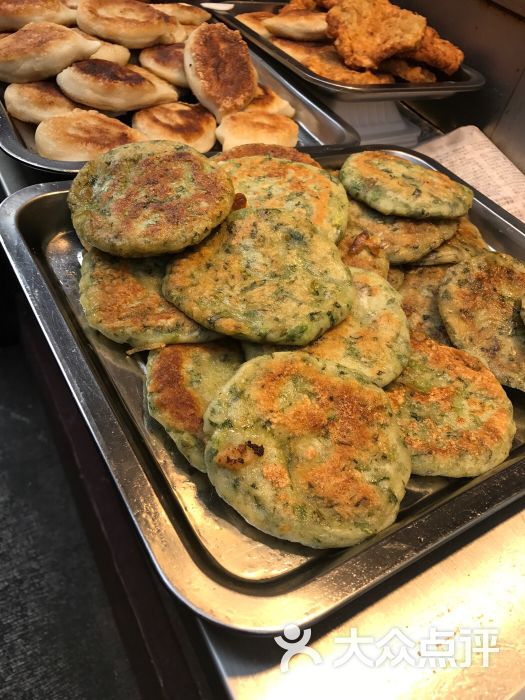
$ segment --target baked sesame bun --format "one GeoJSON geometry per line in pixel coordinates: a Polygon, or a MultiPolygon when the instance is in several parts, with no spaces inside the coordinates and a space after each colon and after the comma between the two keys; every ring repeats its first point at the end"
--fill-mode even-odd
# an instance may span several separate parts
{"type": "Polygon", "coordinates": [[[71,25],[75,23],[76,12],[60,0],[1,0],[0,5],[0,31],[15,31],[32,22],[50,22],[63,25],[71,25]]]}
{"type": "Polygon", "coordinates": [[[293,117],[296,111],[289,102],[276,94],[272,88],[258,84],[256,95],[250,104],[246,107],[244,111],[261,111],[274,114],[281,114],[288,117],[293,117]]]}
{"type": "Polygon", "coordinates": [[[222,144],[225,151],[244,144],[259,143],[274,144],[293,148],[297,144],[298,134],[298,126],[293,120],[286,116],[259,111],[245,111],[225,116],[216,132],[217,138],[222,144]]]}
{"type": "Polygon", "coordinates": [[[56,116],[61,116],[74,110],[78,105],[66,97],[53,81],[39,81],[31,83],[19,84],[14,83],[7,86],[4,95],[4,100],[8,113],[21,121],[38,124],[45,119],[56,116]]]}
{"type": "MultiPolygon", "coordinates": [[[[101,45],[99,49],[89,57],[93,59],[109,60],[124,66],[130,61],[131,54],[128,48],[121,45],[99,40],[101,45]]],[[[76,27],[75,29],[78,33],[85,38],[93,40],[98,40],[91,35],[86,33],[76,27]]]]}
{"type": "Polygon", "coordinates": [[[73,30],[58,24],[47,22],[37,22],[28,24],[16,32],[0,41],[0,80],[12,83],[21,83],[37,81],[53,76],[74,62],[87,58],[100,48],[101,42],[97,40],[87,40],[73,30]]]}
{"type": "Polygon", "coordinates": [[[150,6],[176,19],[180,24],[197,26],[207,21],[211,18],[211,14],[205,10],[201,8],[183,3],[166,3],[158,4],[152,3],[150,6]]]}
{"type": "Polygon", "coordinates": [[[215,143],[216,122],[214,116],[199,104],[188,104],[175,102],[157,106],[138,111],[133,115],[132,126],[151,139],[171,140],[191,146],[201,153],[205,153],[211,150],[215,143]]]}
{"type": "Polygon", "coordinates": [[[82,104],[98,109],[120,111],[132,110],[178,100],[178,94],[173,87],[144,68],[132,65],[124,66],[108,61],[94,59],[75,63],[57,76],[57,83],[68,97],[82,104]]]}
{"type": "Polygon", "coordinates": [[[143,135],[116,119],[108,117],[96,111],[82,110],[75,110],[66,115],[54,117],[45,120],[36,128],[35,139],[37,151],[42,157],[63,161],[80,161],[89,160],[115,147],[144,140],[143,135]]]}
{"type": "Polygon", "coordinates": [[[192,33],[186,42],[184,53],[184,64],[189,86],[201,104],[211,111],[220,122],[225,115],[244,109],[255,98],[257,87],[257,74],[251,60],[248,49],[239,32],[228,29],[224,24],[202,24],[192,33]]]}
{"type": "Polygon", "coordinates": [[[176,19],[165,14],[147,4],[132,0],[80,0],[77,12],[77,24],[84,31],[130,48],[142,48],[158,44],[168,44],[184,40],[186,33],[180,26],[176,19]]]}
{"type": "Polygon", "coordinates": [[[177,43],[175,44],[151,47],[142,50],[139,55],[139,64],[161,78],[179,87],[189,87],[184,66],[184,43],[177,43]]]}

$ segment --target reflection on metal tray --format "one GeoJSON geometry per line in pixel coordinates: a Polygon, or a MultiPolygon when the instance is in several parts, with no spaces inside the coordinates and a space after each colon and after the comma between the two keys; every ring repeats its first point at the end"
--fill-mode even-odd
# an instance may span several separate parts
{"type": "MultiPolygon", "coordinates": [[[[304,91],[300,91],[284,78],[262,58],[252,51],[251,56],[258,73],[260,82],[264,85],[272,88],[279,95],[290,102],[295,110],[295,120],[299,126],[298,148],[315,156],[321,147],[326,144],[344,146],[354,146],[359,144],[359,136],[355,130],[327,107],[321,106],[304,91]]],[[[0,104],[0,147],[12,157],[31,167],[52,172],[75,174],[85,162],[61,161],[52,160],[38,155],[34,149],[26,145],[22,136],[23,129],[28,144],[34,132],[32,126],[11,118],[7,113],[2,100],[0,104]]]]}
{"type": "Polygon", "coordinates": [[[245,38],[262,49],[273,58],[319,90],[335,95],[338,99],[353,101],[425,99],[445,98],[460,92],[479,90],[485,83],[485,79],[478,71],[463,64],[454,75],[436,83],[421,84],[411,83],[399,83],[380,85],[360,85],[350,86],[318,75],[255,32],[237,19],[237,15],[252,12],[269,12],[276,13],[284,3],[264,2],[249,2],[243,1],[230,3],[205,3],[205,7],[228,26],[241,32],[245,38]]]}
{"type": "MultiPolygon", "coordinates": [[[[66,202],[67,184],[55,183],[31,186],[9,197],[0,208],[0,229],[5,249],[20,281],[156,567],[168,587],[197,612],[214,621],[238,629],[260,633],[276,632],[291,620],[307,625],[326,615],[516,498],[525,491],[525,404],[521,392],[512,392],[519,432],[514,448],[506,463],[473,480],[412,477],[397,521],[388,529],[356,547],[343,550],[319,551],[275,539],[252,528],[216,495],[205,475],[189,467],[155,422],[145,416],[143,390],[143,357],[125,355],[124,347],[113,343],[87,327],[79,306],[78,281],[81,246],[72,230],[66,202]]],[[[477,192],[471,216],[492,246],[523,258],[525,249],[525,226],[477,192]]],[[[348,153],[363,149],[346,149],[319,159],[325,167],[338,168],[348,153]]],[[[432,161],[405,149],[388,150],[411,160],[444,170],[432,161]]]]}

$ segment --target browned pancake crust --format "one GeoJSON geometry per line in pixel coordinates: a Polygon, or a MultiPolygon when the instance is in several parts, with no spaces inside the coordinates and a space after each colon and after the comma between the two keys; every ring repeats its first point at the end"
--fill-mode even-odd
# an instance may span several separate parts
{"type": "Polygon", "coordinates": [[[192,390],[187,378],[185,369],[188,364],[191,368],[193,363],[192,358],[197,353],[219,357],[225,353],[238,354],[240,363],[242,354],[237,344],[233,341],[225,340],[199,344],[171,345],[156,353],[150,367],[148,386],[148,394],[154,394],[155,413],[164,418],[163,423],[168,421],[170,430],[186,431],[203,440],[203,416],[208,404],[203,401],[202,390],[198,392],[192,390]]]}
{"type": "Polygon", "coordinates": [[[68,199],[75,229],[82,241],[113,254],[123,257],[141,257],[179,251],[200,241],[227,216],[233,202],[234,193],[231,181],[223,169],[216,167],[192,148],[169,141],[146,141],[116,149],[83,167],[73,182],[68,199]]]}
{"type": "Polygon", "coordinates": [[[140,56],[154,59],[155,62],[167,68],[171,68],[175,67],[183,69],[184,67],[184,43],[177,43],[173,44],[156,46],[144,49],[141,53],[140,56]]]}
{"type": "Polygon", "coordinates": [[[79,61],[75,63],[74,67],[77,74],[88,76],[101,85],[113,86],[115,82],[135,87],[150,87],[150,85],[144,77],[125,66],[121,66],[113,62],[100,59],[87,59],[89,60],[79,61]]]}
{"type": "MultiPolygon", "coordinates": [[[[217,23],[212,25],[206,24],[200,25],[192,34],[185,49],[190,50],[193,76],[199,83],[200,92],[205,93],[206,97],[218,106],[218,111],[223,115],[241,110],[248,105],[256,94],[257,84],[257,75],[250,58],[248,48],[238,31],[231,31],[225,25],[217,23]]],[[[185,51],[185,63],[187,68],[187,55],[185,51]]],[[[188,74],[190,86],[192,82],[188,74]]]]}
{"type": "Polygon", "coordinates": [[[245,144],[220,153],[213,157],[212,160],[217,161],[224,161],[248,156],[261,155],[266,155],[291,161],[300,162],[315,166],[321,168],[320,164],[307,154],[301,152],[294,148],[274,145],[258,144],[245,144]]]}

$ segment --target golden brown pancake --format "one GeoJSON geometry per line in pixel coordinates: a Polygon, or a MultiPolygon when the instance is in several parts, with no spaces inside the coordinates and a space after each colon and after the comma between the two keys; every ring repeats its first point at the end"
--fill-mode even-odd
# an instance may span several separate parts
{"type": "Polygon", "coordinates": [[[218,162],[234,159],[235,160],[242,157],[256,155],[266,155],[290,161],[301,162],[321,168],[320,164],[315,161],[312,157],[291,147],[287,147],[257,143],[255,143],[238,146],[211,157],[213,161],[218,162]]]}
{"type": "Polygon", "coordinates": [[[184,64],[189,85],[199,101],[216,116],[218,122],[226,115],[244,109],[255,97],[257,86],[257,74],[251,60],[248,49],[239,32],[228,29],[224,24],[201,24],[187,40],[184,51],[184,64]]]}
{"type": "Polygon", "coordinates": [[[45,120],[37,127],[35,138],[37,150],[40,155],[51,159],[65,161],[80,161],[89,160],[117,146],[140,141],[144,139],[143,135],[116,119],[108,117],[96,111],[80,110],[75,110],[66,115],[54,117],[45,120]]]}
{"type": "Polygon", "coordinates": [[[150,413],[165,429],[187,460],[198,469],[205,472],[204,459],[205,438],[203,432],[203,415],[208,405],[222,387],[233,375],[242,363],[242,351],[235,342],[224,339],[217,342],[171,345],[148,355],[146,385],[148,408],[150,413]]]}
{"type": "Polygon", "coordinates": [[[243,13],[236,15],[236,19],[245,25],[254,32],[266,38],[273,36],[268,29],[264,26],[263,21],[274,16],[271,12],[266,12],[262,11],[258,12],[243,13]]]}
{"type": "Polygon", "coordinates": [[[66,114],[74,110],[78,105],[66,97],[53,81],[41,81],[31,83],[19,84],[14,83],[7,86],[4,95],[4,99],[8,113],[21,121],[38,124],[45,119],[66,114]]]}
{"type": "Polygon", "coordinates": [[[216,131],[217,139],[223,144],[223,148],[227,150],[244,144],[263,143],[292,147],[297,144],[298,136],[298,125],[291,119],[283,115],[257,111],[232,113],[225,116],[216,131]]]}
{"type": "Polygon", "coordinates": [[[327,39],[327,30],[326,13],[301,10],[290,11],[284,15],[275,15],[262,21],[263,26],[269,30],[273,35],[298,41],[319,41],[327,39]]]}
{"type": "Polygon", "coordinates": [[[178,93],[173,87],[144,68],[132,65],[124,66],[108,61],[94,59],[78,62],[61,72],[57,77],[57,82],[65,94],[73,100],[97,109],[108,110],[132,110],[178,100],[178,93]]]}
{"type": "Polygon", "coordinates": [[[159,11],[147,4],[132,0],[80,0],[77,12],[77,24],[84,31],[130,48],[142,48],[158,44],[168,44],[184,40],[186,33],[180,26],[176,19],[159,11]]]}
{"type": "Polygon", "coordinates": [[[199,104],[188,104],[175,102],[157,106],[138,111],[133,115],[132,126],[151,139],[171,140],[191,146],[201,153],[209,152],[215,143],[215,137],[216,121],[212,114],[199,104]]]}
{"type": "Polygon", "coordinates": [[[207,21],[211,18],[211,14],[205,10],[199,7],[190,5],[183,3],[166,3],[158,4],[152,3],[150,6],[176,19],[180,24],[197,26],[207,21]]]}
{"type": "Polygon", "coordinates": [[[173,44],[151,47],[142,50],[139,55],[139,60],[140,64],[161,78],[179,87],[189,87],[184,66],[184,43],[173,44]]]}
{"type": "Polygon", "coordinates": [[[320,76],[349,86],[365,84],[386,84],[395,82],[393,76],[383,73],[375,73],[368,70],[362,71],[352,70],[346,67],[332,44],[318,44],[311,42],[300,42],[277,38],[273,38],[271,43],[305,66],[314,73],[320,76]]]}
{"type": "Polygon", "coordinates": [[[50,22],[62,25],[71,25],[75,23],[75,17],[76,13],[58,0],[0,0],[0,31],[15,31],[32,22],[50,22]]]}
{"type": "Polygon", "coordinates": [[[261,111],[276,114],[281,114],[288,117],[293,117],[296,111],[289,102],[276,94],[272,88],[258,84],[256,95],[250,104],[246,107],[244,111],[261,111]]]}
{"type": "Polygon", "coordinates": [[[85,39],[73,30],[58,24],[46,22],[28,24],[0,42],[0,81],[21,83],[37,81],[53,76],[74,62],[87,58],[100,47],[100,41],[85,39]]]}

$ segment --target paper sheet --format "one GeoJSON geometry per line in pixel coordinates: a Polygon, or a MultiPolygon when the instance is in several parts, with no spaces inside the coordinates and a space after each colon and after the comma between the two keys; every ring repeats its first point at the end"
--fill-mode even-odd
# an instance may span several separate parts
{"type": "Polygon", "coordinates": [[[446,135],[438,137],[418,146],[416,150],[433,158],[519,219],[525,222],[525,176],[476,126],[465,126],[457,129],[446,135]]]}

